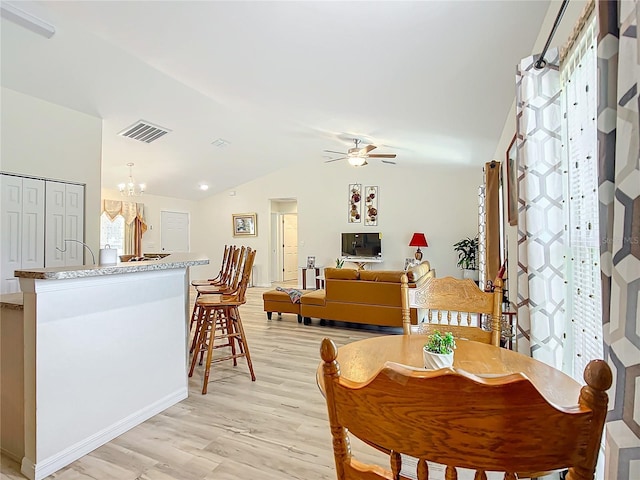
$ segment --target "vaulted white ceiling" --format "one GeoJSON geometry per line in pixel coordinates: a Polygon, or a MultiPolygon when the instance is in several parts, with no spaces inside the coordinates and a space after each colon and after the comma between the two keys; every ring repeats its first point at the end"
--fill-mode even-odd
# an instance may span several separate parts
{"type": "MultiPolygon", "coordinates": [[[[355,136],[378,145],[377,153],[397,153],[396,163],[407,166],[438,163],[479,165],[492,158],[513,100],[515,67],[519,59],[530,54],[550,1],[373,1],[345,2],[224,1],[12,2],[20,8],[56,26],[56,34],[49,40],[2,19],[2,86],[103,118],[103,187],[113,188],[127,176],[127,162],[134,162],[135,179],[146,181],[149,193],[189,199],[201,198],[293,164],[319,165],[326,161],[324,149],[346,151],[355,136]],[[121,131],[141,119],[172,131],[150,145],[116,135],[121,131]],[[219,137],[230,143],[222,149],[211,144],[219,137]],[[203,182],[212,186],[206,194],[197,188],[203,182]]],[[[323,165],[334,169],[340,161],[323,165]]]]}

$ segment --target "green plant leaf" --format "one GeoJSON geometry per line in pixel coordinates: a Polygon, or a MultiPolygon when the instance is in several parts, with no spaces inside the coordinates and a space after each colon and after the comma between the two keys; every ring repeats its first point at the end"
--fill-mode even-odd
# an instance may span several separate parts
{"type": "Polygon", "coordinates": [[[449,354],[456,348],[455,339],[451,332],[447,332],[443,334],[437,330],[433,334],[428,336],[428,340],[424,347],[428,352],[440,354],[449,354]]]}

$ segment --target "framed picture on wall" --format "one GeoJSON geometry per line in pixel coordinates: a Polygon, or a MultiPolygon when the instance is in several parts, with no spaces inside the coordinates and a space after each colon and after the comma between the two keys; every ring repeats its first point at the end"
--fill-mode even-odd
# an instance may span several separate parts
{"type": "Polygon", "coordinates": [[[246,213],[244,214],[232,214],[233,232],[233,237],[257,236],[257,213],[246,213]]]}
{"type": "Polygon", "coordinates": [[[518,221],[518,172],[517,174],[518,167],[516,141],[516,135],[515,135],[510,143],[506,153],[507,173],[507,193],[508,221],[511,226],[516,226],[518,221]]]}

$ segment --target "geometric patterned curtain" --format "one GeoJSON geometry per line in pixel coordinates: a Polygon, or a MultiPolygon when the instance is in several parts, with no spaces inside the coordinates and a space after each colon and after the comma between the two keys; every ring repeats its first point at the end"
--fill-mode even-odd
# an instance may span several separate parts
{"type": "Polygon", "coordinates": [[[613,386],[609,392],[609,410],[606,427],[605,462],[605,478],[610,480],[640,478],[640,329],[638,322],[640,307],[640,146],[638,81],[640,75],[640,65],[637,30],[640,7],[639,1],[599,1],[597,11],[599,27],[598,42],[598,137],[600,241],[604,346],[605,356],[614,374],[613,386]]]}
{"type": "Polygon", "coordinates": [[[564,255],[564,226],[561,148],[561,117],[559,61],[557,49],[551,49],[545,56],[546,66],[540,69],[533,67],[540,55],[524,58],[519,64],[516,78],[518,207],[518,241],[517,310],[518,326],[517,339],[518,351],[542,361],[558,369],[562,367],[565,325],[564,298],[565,294],[564,255]]]}

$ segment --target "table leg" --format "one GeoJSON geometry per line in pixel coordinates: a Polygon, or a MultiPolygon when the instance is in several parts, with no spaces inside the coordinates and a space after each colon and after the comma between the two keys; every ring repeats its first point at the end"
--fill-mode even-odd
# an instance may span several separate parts
{"type": "Polygon", "coordinates": [[[306,271],[307,269],[303,267],[302,269],[301,267],[302,273],[302,288],[305,289],[306,289],[306,271]]]}

